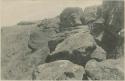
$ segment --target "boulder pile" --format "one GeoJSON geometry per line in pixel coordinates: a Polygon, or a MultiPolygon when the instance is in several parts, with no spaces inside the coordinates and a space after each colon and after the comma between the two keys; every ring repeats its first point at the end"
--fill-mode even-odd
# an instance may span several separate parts
{"type": "Polygon", "coordinates": [[[108,1],[104,0],[103,5],[99,6],[94,6],[85,8],[84,12],[81,8],[77,7],[71,7],[64,9],[60,15],[54,18],[50,19],[46,19],[41,22],[38,26],[37,30],[35,30],[31,32],[28,46],[31,48],[32,52],[36,52],[35,51],[40,49],[44,44],[48,45],[49,50],[50,52],[48,56],[46,57],[45,62],[44,64],[39,63],[34,69],[33,73],[32,74],[32,79],[39,80],[89,80],[87,79],[96,80],[123,80],[124,78],[123,66],[122,66],[124,59],[122,58],[124,55],[123,49],[124,33],[124,19],[123,21],[124,15],[124,6],[122,1],[108,1]],[[41,41],[45,39],[46,39],[47,43],[41,41]],[[43,37],[43,33],[44,31],[44,35],[43,37]]]}

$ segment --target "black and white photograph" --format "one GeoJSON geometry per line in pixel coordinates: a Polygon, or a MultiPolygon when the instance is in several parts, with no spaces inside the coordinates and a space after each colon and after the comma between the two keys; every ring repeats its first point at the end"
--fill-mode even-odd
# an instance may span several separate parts
{"type": "Polygon", "coordinates": [[[50,80],[52,81],[71,80],[91,81],[98,80],[102,81],[107,80],[111,80],[115,81],[124,80],[125,73],[124,64],[125,66],[124,57],[124,26],[124,0],[1,0],[1,5],[0,20],[1,30],[0,34],[1,40],[1,55],[0,53],[1,59],[1,80],[32,80],[50,80]]]}

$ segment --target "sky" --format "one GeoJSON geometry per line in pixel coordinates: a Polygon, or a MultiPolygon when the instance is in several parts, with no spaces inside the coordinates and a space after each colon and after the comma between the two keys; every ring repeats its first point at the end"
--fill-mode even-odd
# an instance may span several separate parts
{"type": "Polygon", "coordinates": [[[98,5],[102,4],[102,0],[2,0],[1,13],[1,25],[4,26],[8,26],[16,24],[21,21],[31,21],[40,20],[46,18],[51,18],[56,16],[60,14],[64,8],[69,7],[79,7],[83,8],[83,11],[85,7],[94,5],[98,5]]]}

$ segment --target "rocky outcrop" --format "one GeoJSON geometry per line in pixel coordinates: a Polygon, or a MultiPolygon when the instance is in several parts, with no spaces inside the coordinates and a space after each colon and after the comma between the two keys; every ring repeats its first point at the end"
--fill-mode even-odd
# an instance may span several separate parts
{"type": "Polygon", "coordinates": [[[123,14],[124,10],[123,3],[122,1],[116,1],[112,0],[108,1],[107,0],[103,0],[103,5],[97,6],[93,6],[85,8],[84,13],[81,8],[77,7],[71,7],[64,9],[60,15],[56,17],[34,22],[34,24],[28,22],[16,25],[17,26],[13,28],[9,28],[5,31],[4,29],[1,30],[2,34],[2,71],[2,78],[7,79],[25,79],[46,80],[88,80],[86,79],[95,80],[124,80],[123,74],[124,74],[122,66],[124,61],[120,58],[124,56],[124,29],[123,27],[124,23],[123,18],[124,18],[123,14]],[[85,71],[84,68],[82,68],[85,67],[85,71]]]}
{"type": "Polygon", "coordinates": [[[33,79],[38,80],[81,80],[85,78],[84,75],[85,75],[85,71],[83,67],[79,65],[74,64],[71,62],[67,60],[59,60],[61,61],[57,61],[53,62],[40,65],[34,70],[33,75],[33,79]]]}
{"type": "MultiPolygon", "coordinates": [[[[122,0],[121,1],[117,1],[111,0],[112,1],[103,0],[103,5],[98,7],[90,7],[86,8],[84,12],[86,15],[85,16],[85,22],[87,18],[91,21],[88,23],[87,23],[91,31],[91,33],[94,37],[95,41],[96,39],[97,44],[101,46],[108,54],[107,53],[107,58],[119,58],[119,56],[122,56],[120,52],[119,51],[119,47],[123,44],[121,40],[123,40],[118,34],[124,27],[124,17],[123,19],[124,13],[124,5],[122,0]],[[91,14],[87,14],[85,13],[91,13],[91,14]],[[92,13],[93,14],[93,16],[91,15],[92,13]]],[[[122,53],[123,55],[123,52],[122,53]]]]}
{"type": "Polygon", "coordinates": [[[123,64],[124,59],[120,58],[122,59],[119,59],[115,60],[111,59],[100,62],[95,61],[97,60],[91,60],[86,64],[85,69],[87,73],[88,77],[89,77],[93,80],[124,80],[124,64],[123,66],[124,62],[123,64]]]}

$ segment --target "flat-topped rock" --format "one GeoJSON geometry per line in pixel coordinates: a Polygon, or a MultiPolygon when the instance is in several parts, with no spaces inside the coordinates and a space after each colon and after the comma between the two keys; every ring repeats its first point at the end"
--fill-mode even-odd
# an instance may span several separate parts
{"type": "Polygon", "coordinates": [[[81,79],[86,78],[82,76],[85,75],[85,71],[83,67],[79,65],[74,64],[71,62],[67,60],[61,60],[59,61],[52,62],[50,63],[46,63],[38,66],[34,71],[33,75],[33,79],[38,80],[83,80],[81,79]]]}

